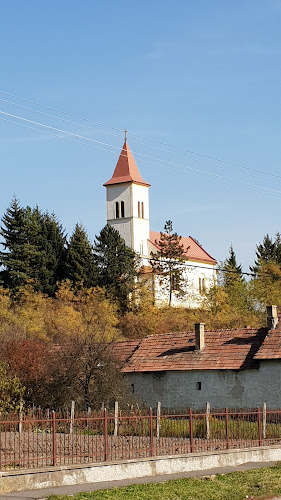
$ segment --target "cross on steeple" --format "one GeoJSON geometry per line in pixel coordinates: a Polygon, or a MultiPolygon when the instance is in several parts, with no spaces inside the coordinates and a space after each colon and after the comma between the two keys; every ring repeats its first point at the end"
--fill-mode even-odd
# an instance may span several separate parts
{"type": "Polygon", "coordinates": [[[125,128],[124,133],[125,144],[127,141],[127,131],[125,128]]]}

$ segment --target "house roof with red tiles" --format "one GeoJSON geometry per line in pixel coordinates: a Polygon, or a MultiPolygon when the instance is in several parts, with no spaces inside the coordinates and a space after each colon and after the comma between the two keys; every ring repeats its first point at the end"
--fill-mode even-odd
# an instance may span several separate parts
{"type": "Polygon", "coordinates": [[[278,322],[275,328],[269,331],[261,347],[254,357],[258,360],[275,359],[281,359],[281,315],[279,311],[278,316],[278,322]]]}
{"type": "Polygon", "coordinates": [[[150,336],[140,340],[138,344],[128,346],[126,342],[121,342],[118,348],[119,352],[122,351],[122,344],[124,350],[128,354],[128,358],[122,369],[123,373],[143,372],[180,371],[203,370],[212,370],[216,369],[223,370],[236,370],[257,368],[260,362],[254,357],[262,345],[268,331],[266,328],[258,329],[243,328],[235,330],[205,331],[205,347],[201,350],[195,350],[195,332],[177,333],[169,333],[150,336]]]}
{"type": "Polygon", "coordinates": [[[106,186],[131,182],[137,184],[143,185],[148,187],[151,185],[145,181],[142,177],[139,171],[130,149],[128,144],[126,140],[125,141],[113,174],[110,180],[109,180],[103,185],[106,186]]]}
{"type": "MultiPolygon", "coordinates": [[[[183,245],[186,255],[187,259],[203,262],[209,263],[215,265],[217,264],[217,261],[207,253],[199,243],[195,239],[190,236],[186,237],[181,237],[180,243],[183,245]]],[[[161,233],[156,231],[150,231],[150,237],[149,242],[158,250],[157,242],[161,237],[161,233]]]]}

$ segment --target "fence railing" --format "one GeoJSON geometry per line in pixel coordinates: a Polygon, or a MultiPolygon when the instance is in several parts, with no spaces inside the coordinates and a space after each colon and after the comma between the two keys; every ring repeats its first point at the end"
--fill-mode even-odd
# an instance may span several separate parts
{"type": "Polygon", "coordinates": [[[156,456],[174,455],[198,452],[281,444],[281,410],[254,409],[237,411],[226,409],[212,412],[207,405],[206,411],[194,412],[190,409],[184,412],[162,412],[159,404],[156,411],[135,411],[125,415],[117,411],[109,412],[105,409],[95,414],[89,412],[80,416],[72,412],[66,415],[54,412],[20,415],[0,419],[0,470],[38,468],[48,466],[83,464],[156,456]]]}

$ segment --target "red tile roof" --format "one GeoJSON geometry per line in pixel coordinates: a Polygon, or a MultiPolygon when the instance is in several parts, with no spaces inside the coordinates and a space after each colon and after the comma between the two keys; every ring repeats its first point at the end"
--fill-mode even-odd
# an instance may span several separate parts
{"type": "Polygon", "coordinates": [[[195,351],[195,336],[194,332],[181,333],[171,333],[149,336],[136,343],[121,342],[116,351],[117,357],[119,352],[126,352],[128,358],[122,370],[124,373],[139,372],[178,371],[226,369],[237,370],[242,369],[257,368],[259,363],[254,357],[262,344],[267,333],[267,329],[249,329],[245,328],[236,330],[210,331],[205,331],[205,346],[203,350],[199,351],[195,351]]]}
{"type": "Polygon", "coordinates": [[[131,182],[149,187],[151,185],[143,180],[134,159],[130,149],[128,143],[125,141],[116,166],[113,174],[110,180],[105,183],[104,186],[112,185],[117,184],[131,182]]]}
{"type": "Polygon", "coordinates": [[[266,359],[281,359],[281,316],[279,312],[278,317],[278,323],[275,329],[269,331],[261,347],[255,356],[255,359],[261,360],[266,359]]]}
{"type": "MultiPolygon", "coordinates": [[[[186,237],[181,237],[181,244],[183,245],[188,259],[193,260],[200,261],[213,264],[214,266],[218,262],[206,252],[197,241],[190,236],[186,237]]],[[[155,247],[157,250],[157,244],[155,244],[156,239],[158,242],[161,237],[161,233],[156,231],[150,231],[150,241],[155,247]]]]}

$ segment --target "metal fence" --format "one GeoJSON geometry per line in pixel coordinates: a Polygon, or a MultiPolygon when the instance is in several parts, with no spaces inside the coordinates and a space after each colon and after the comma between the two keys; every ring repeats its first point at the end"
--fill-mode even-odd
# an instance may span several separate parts
{"type": "Polygon", "coordinates": [[[281,444],[281,410],[268,410],[259,408],[248,410],[228,410],[212,411],[208,408],[201,412],[189,410],[182,412],[160,411],[159,404],[156,412],[151,409],[145,412],[137,409],[126,415],[116,411],[111,413],[106,410],[93,414],[74,415],[51,412],[44,412],[0,418],[0,470],[41,468],[39,467],[94,463],[146,457],[185,454],[189,453],[281,444]]]}

